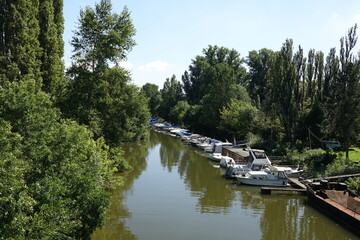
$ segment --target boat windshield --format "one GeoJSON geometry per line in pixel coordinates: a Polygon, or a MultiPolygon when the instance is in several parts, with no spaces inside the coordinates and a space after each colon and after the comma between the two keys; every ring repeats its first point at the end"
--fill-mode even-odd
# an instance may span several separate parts
{"type": "Polygon", "coordinates": [[[263,165],[259,165],[256,164],[252,165],[251,170],[254,171],[260,171],[262,169],[263,165]]]}
{"type": "Polygon", "coordinates": [[[255,151],[253,152],[256,158],[266,158],[267,157],[265,153],[266,152],[255,151]]]}

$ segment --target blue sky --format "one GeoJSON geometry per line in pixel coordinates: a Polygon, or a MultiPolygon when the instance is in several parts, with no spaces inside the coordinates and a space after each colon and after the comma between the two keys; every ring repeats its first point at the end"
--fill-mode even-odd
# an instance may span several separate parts
{"type": "MultiPolygon", "coordinates": [[[[334,47],[338,50],[340,45],[339,41],[356,22],[360,26],[360,0],[261,0],[182,0],[178,1],[162,0],[112,0],[113,12],[120,13],[126,5],[131,13],[132,19],[137,32],[134,38],[137,44],[129,54],[127,60],[121,64],[132,72],[132,83],[141,86],[147,83],[153,83],[162,88],[165,80],[175,74],[177,79],[181,81],[181,76],[197,55],[202,55],[202,50],[210,45],[217,45],[236,50],[245,58],[249,51],[264,48],[279,50],[287,38],[293,39],[295,51],[300,44],[306,55],[309,49],[323,51],[326,57],[330,49],[334,47]]],[[[65,48],[65,63],[69,66],[72,49],[69,43],[73,35],[79,15],[80,9],[88,6],[93,7],[101,0],[64,0],[65,30],[64,34],[65,48]]]]}

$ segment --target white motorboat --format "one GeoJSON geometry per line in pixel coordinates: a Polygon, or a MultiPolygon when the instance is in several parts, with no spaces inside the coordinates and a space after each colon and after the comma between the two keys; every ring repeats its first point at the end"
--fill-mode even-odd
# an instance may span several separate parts
{"type": "Polygon", "coordinates": [[[220,162],[220,166],[226,168],[226,170],[224,176],[227,178],[234,178],[238,175],[242,175],[250,171],[260,171],[266,167],[270,167],[271,166],[271,162],[267,156],[264,150],[247,148],[247,151],[249,151],[249,160],[248,164],[235,164],[234,160],[231,161],[225,158],[220,162]]]}
{"type": "Polygon", "coordinates": [[[292,178],[299,178],[304,171],[303,169],[299,169],[299,168],[294,169],[290,167],[282,166],[271,166],[271,169],[275,171],[283,171],[286,175],[287,177],[292,178]]]}
{"type": "Polygon", "coordinates": [[[216,162],[221,162],[221,161],[223,157],[221,153],[217,153],[213,152],[215,153],[210,153],[208,156],[209,159],[216,162]]]}
{"type": "Polygon", "coordinates": [[[221,156],[221,158],[219,162],[220,166],[224,168],[227,168],[231,166],[235,166],[236,165],[234,159],[228,156],[221,156]]]}
{"type": "Polygon", "coordinates": [[[242,184],[260,186],[278,186],[276,187],[285,186],[289,186],[288,181],[288,179],[284,171],[270,170],[272,169],[266,168],[265,170],[257,171],[250,171],[244,174],[240,175],[236,175],[235,177],[238,183],[242,184]]]}

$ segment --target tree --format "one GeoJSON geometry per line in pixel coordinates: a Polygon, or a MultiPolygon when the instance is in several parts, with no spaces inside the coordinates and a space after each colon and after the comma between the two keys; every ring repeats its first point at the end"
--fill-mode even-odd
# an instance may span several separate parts
{"type": "Polygon", "coordinates": [[[34,80],[14,82],[5,87],[0,88],[0,103],[2,107],[0,111],[1,135],[7,137],[0,142],[1,148],[0,157],[2,167],[0,171],[0,184],[6,184],[12,188],[0,190],[4,194],[0,201],[2,223],[0,227],[10,239],[88,239],[91,233],[105,221],[105,210],[109,200],[107,189],[113,181],[113,175],[122,160],[120,155],[112,153],[104,143],[103,139],[93,141],[93,135],[85,126],[81,126],[74,122],[60,119],[60,112],[54,108],[48,94],[44,93],[34,80]]]}
{"type": "Polygon", "coordinates": [[[55,101],[58,101],[62,97],[65,86],[64,71],[65,67],[62,59],[64,51],[64,45],[62,37],[64,29],[64,21],[62,13],[63,5],[63,0],[40,0],[39,11],[39,24],[40,28],[39,37],[39,42],[42,49],[41,60],[41,66],[40,68],[43,81],[43,89],[50,94],[55,101]]]}
{"type": "Polygon", "coordinates": [[[223,108],[221,112],[219,128],[227,133],[231,134],[235,137],[239,139],[244,139],[248,133],[252,133],[255,129],[258,121],[257,116],[259,111],[253,106],[247,102],[236,100],[232,100],[228,105],[223,108]]]}
{"type": "Polygon", "coordinates": [[[176,119],[176,123],[180,125],[184,125],[184,121],[186,116],[188,113],[190,109],[190,105],[187,103],[188,102],[183,100],[178,102],[177,103],[170,111],[170,119],[176,119]]]}
{"type": "Polygon", "coordinates": [[[176,80],[176,76],[174,74],[171,78],[167,78],[160,92],[161,92],[161,99],[162,99],[161,103],[159,107],[159,113],[161,117],[170,121],[176,121],[179,119],[171,119],[170,116],[170,112],[173,107],[180,101],[184,99],[184,95],[182,91],[182,86],[180,82],[176,80]]]}
{"type": "Polygon", "coordinates": [[[210,135],[216,134],[217,128],[220,121],[220,113],[221,109],[229,103],[233,99],[248,101],[250,100],[245,88],[236,83],[237,80],[235,71],[229,66],[224,64],[217,64],[210,72],[211,80],[212,84],[208,86],[207,93],[201,100],[201,112],[200,123],[207,129],[206,133],[210,135]]]}
{"type": "Polygon", "coordinates": [[[208,87],[210,87],[215,79],[213,75],[215,71],[214,70],[218,64],[222,64],[228,66],[235,72],[233,72],[235,83],[239,84],[243,82],[246,74],[246,71],[242,64],[244,61],[236,50],[232,49],[231,50],[224,47],[220,47],[216,46],[210,46],[203,50],[204,56],[197,56],[192,60],[192,64],[189,66],[189,72],[186,71],[182,77],[182,80],[187,100],[191,105],[199,104],[201,100],[208,92],[208,87]]]}
{"type": "Polygon", "coordinates": [[[156,84],[146,83],[146,84],[142,86],[141,91],[148,99],[148,101],[150,112],[153,116],[157,116],[158,114],[158,110],[161,100],[161,94],[158,88],[159,88],[156,84]]]}
{"type": "Polygon", "coordinates": [[[39,31],[38,16],[39,4],[39,0],[30,1],[20,0],[15,2],[11,1],[1,1],[0,6],[0,73],[2,79],[6,78],[9,81],[17,81],[27,79],[37,79],[39,84],[41,84],[40,71],[40,62],[39,58],[41,49],[38,41],[39,31]]]}
{"type": "Polygon", "coordinates": [[[135,44],[133,37],[136,31],[131,19],[129,10],[125,7],[120,15],[112,12],[112,5],[110,0],[101,0],[100,3],[95,5],[95,10],[87,6],[85,10],[81,10],[79,19],[78,30],[74,31],[74,36],[72,39],[71,44],[74,49],[73,59],[75,60],[77,65],[80,65],[84,68],[93,72],[98,68],[109,65],[111,62],[116,64],[121,60],[125,59],[127,55],[132,49],[135,44]]]}
{"type": "Polygon", "coordinates": [[[273,107],[277,116],[279,117],[281,123],[285,130],[286,140],[293,143],[293,136],[294,128],[297,118],[294,99],[294,91],[296,80],[296,70],[295,65],[293,59],[293,42],[291,39],[287,39],[280,51],[276,53],[274,60],[274,64],[272,67],[271,73],[272,95],[273,107]]]}
{"type": "Polygon", "coordinates": [[[354,27],[350,28],[347,35],[340,40],[340,54],[339,58],[335,57],[334,50],[330,52],[327,61],[325,79],[324,96],[327,96],[326,101],[326,120],[324,123],[327,137],[335,138],[341,141],[342,145],[346,150],[346,156],[348,159],[348,151],[351,144],[356,141],[356,132],[360,109],[359,101],[360,103],[360,61],[359,57],[354,56],[352,52],[357,42],[357,34],[356,36],[357,24],[354,27]]]}
{"type": "Polygon", "coordinates": [[[95,5],[95,9],[88,7],[80,12],[79,26],[71,42],[74,49],[74,53],[73,57],[74,63],[68,71],[69,83],[69,87],[68,94],[65,99],[61,104],[63,111],[67,117],[77,120],[79,123],[88,125],[93,132],[96,139],[104,136],[107,143],[112,146],[116,146],[122,141],[136,140],[147,137],[146,127],[148,123],[149,113],[146,103],[146,99],[139,95],[139,89],[130,84],[130,73],[117,65],[118,61],[125,59],[127,54],[135,44],[133,38],[135,30],[126,6],[121,14],[112,13],[112,7],[109,0],[102,0],[100,3],[95,5]],[[115,63],[115,68],[110,65],[115,63]]]}
{"type": "Polygon", "coordinates": [[[269,73],[271,65],[272,58],[274,54],[274,52],[268,49],[262,49],[258,51],[250,51],[247,60],[247,64],[249,67],[249,74],[247,80],[247,88],[252,99],[254,101],[261,105],[269,95],[270,88],[269,77],[269,73]]]}

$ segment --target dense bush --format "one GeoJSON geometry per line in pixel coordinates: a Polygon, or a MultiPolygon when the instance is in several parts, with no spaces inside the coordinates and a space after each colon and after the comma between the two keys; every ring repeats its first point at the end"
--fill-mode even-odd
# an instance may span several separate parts
{"type": "Polygon", "coordinates": [[[312,149],[314,150],[309,150],[305,151],[302,153],[294,153],[290,156],[288,157],[291,162],[303,165],[306,167],[306,172],[311,175],[317,175],[320,173],[324,173],[326,166],[332,163],[336,158],[336,154],[334,154],[331,150],[325,151],[321,149],[312,149]]]}

